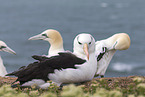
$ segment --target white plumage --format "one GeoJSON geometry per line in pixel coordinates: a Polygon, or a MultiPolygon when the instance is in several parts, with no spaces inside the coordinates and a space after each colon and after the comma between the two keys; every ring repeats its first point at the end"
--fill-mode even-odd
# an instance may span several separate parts
{"type": "Polygon", "coordinates": [[[62,52],[57,55],[41,60],[41,56],[35,56],[39,61],[28,65],[27,67],[24,67],[18,70],[8,74],[6,75],[14,75],[18,77],[18,79],[17,79],[20,83],[21,86],[31,86],[35,84],[44,89],[49,87],[49,83],[47,83],[47,80],[51,80],[59,86],[64,83],[75,83],[89,81],[93,79],[97,68],[97,63],[95,55],[95,41],[93,37],[89,34],[80,34],[75,38],[74,43],[74,51],[73,53],[67,52],[62,52]]]}
{"type": "MultiPolygon", "coordinates": [[[[13,50],[8,47],[3,41],[0,41],[0,51],[3,51],[8,52],[14,54],[16,54],[13,50]]],[[[4,77],[7,73],[6,69],[3,63],[3,61],[0,55],[0,76],[4,77]]]]}
{"type": "Polygon", "coordinates": [[[60,33],[56,30],[52,29],[47,29],[49,30],[46,30],[40,34],[34,36],[29,38],[29,40],[44,40],[49,42],[50,43],[50,47],[48,51],[48,56],[47,54],[48,57],[56,55],[60,52],[63,52],[64,51],[63,44],[63,40],[60,33]]]}
{"type": "MultiPolygon", "coordinates": [[[[96,75],[99,76],[99,75],[103,77],[111,60],[114,55],[117,49],[118,50],[125,50],[129,48],[130,44],[130,40],[129,36],[125,33],[120,33],[116,34],[106,39],[98,41],[94,44],[96,45],[95,48],[95,54],[97,58],[96,57],[96,60],[101,53],[102,55],[98,62],[98,66],[97,68],[96,75]]],[[[34,36],[28,39],[31,40],[40,40],[38,39],[44,40],[49,42],[51,46],[50,47],[49,51],[48,52],[48,57],[55,55],[56,55],[60,52],[64,52],[63,44],[63,40],[59,32],[55,30],[51,29],[49,29],[45,31],[38,35],[34,36]]],[[[79,51],[79,48],[76,49],[74,53],[77,55],[79,51]]],[[[83,58],[82,54],[80,53],[79,52],[79,56],[83,58]]],[[[87,39],[82,39],[85,40],[87,39]]]]}
{"type": "Polygon", "coordinates": [[[111,60],[114,55],[117,49],[118,50],[125,50],[129,48],[130,46],[130,38],[128,34],[124,33],[117,33],[119,34],[114,34],[114,35],[106,39],[98,41],[95,43],[96,47],[95,45],[96,57],[97,57],[101,54],[103,54],[98,62],[98,65],[96,73],[97,76],[101,76],[103,77],[111,60]]]}
{"type": "Polygon", "coordinates": [[[76,65],[78,64],[74,65],[79,68],[77,69],[73,69],[69,68],[62,71],[61,72],[57,70],[56,69],[55,74],[51,74],[49,75],[51,80],[60,84],[59,82],[64,83],[74,83],[88,81],[92,80],[95,74],[96,69],[97,67],[97,63],[95,57],[95,41],[93,37],[89,34],[79,34],[74,40],[74,49],[73,47],[74,52],[73,52],[76,56],[82,58],[80,59],[84,59],[88,61],[86,62],[85,63],[81,65],[76,65]]]}

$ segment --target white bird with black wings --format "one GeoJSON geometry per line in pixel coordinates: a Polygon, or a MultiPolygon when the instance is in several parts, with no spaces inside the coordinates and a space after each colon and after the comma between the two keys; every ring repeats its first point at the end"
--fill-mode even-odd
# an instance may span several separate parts
{"type": "Polygon", "coordinates": [[[95,74],[97,67],[97,62],[95,56],[95,41],[93,37],[89,34],[80,34],[75,38],[74,43],[74,53],[68,52],[63,52],[59,53],[59,55],[43,58],[41,60],[41,56],[32,56],[35,58],[40,61],[38,61],[28,65],[27,67],[23,67],[18,70],[11,73],[7,74],[7,76],[14,75],[18,77],[17,80],[18,81],[19,81],[21,86],[31,86],[35,84],[37,84],[40,88],[45,89],[51,84],[47,83],[48,80],[51,80],[59,86],[63,83],[75,83],[88,81],[92,80],[95,74]]]}

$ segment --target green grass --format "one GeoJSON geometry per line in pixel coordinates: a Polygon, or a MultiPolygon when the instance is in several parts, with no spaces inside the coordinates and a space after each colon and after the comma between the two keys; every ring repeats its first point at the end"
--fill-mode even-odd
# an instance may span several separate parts
{"type": "Polygon", "coordinates": [[[95,79],[90,82],[88,82],[82,85],[76,86],[72,84],[64,86],[61,91],[60,89],[59,91],[59,86],[58,88],[55,84],[51,84],[51,85],[48,89],[48,90],[37,89],[36,91],[35,86],[30,89],[26,88],[25,89],[15,88],[16,89],[11,88],[10,84],[6,84],[6,83],[0,87],[0,97],[145,97],[145,77],[134,76],[136,77],[112,78],[99,78],[95,79]]]}

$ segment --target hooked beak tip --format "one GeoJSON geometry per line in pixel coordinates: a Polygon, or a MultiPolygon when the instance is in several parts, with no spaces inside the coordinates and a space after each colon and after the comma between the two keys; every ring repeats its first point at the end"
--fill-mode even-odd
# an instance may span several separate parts
{"type": "Polygon", "coordinates": [[[11,49],[12,48],[6,47],[8,48],[3,49],[3,51],[16,55],[16,52],[11,49]]]}
{"type": "Polygon", "coordinates": [[[16,55],[16,52],[12,53],[15,55],[16,55]]]}
{"type": "Polygon", "coordinates": [[[16,55],[16,52],[11,49],[10,48],[7,52],[11,53],[12,54],[16,55]]]}

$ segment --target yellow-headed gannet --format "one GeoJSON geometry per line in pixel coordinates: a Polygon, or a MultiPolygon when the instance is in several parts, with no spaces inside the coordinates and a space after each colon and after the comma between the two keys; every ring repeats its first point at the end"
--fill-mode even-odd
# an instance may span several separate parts
{"type": "MultiPolygon", "coordinates": [[[[15,51],[14,51],[10,48],[2,41],[0,39],[0,51],[3,51],[8,52],[14,54],[16,54],[15,51]]],[[[0,55],[0,76],[4,77],[7,73],[5,66],[3,65],[3,61],[0,55]]]]}
{"type": "Polygon", "coordinates": [[[98,41],[94,44],[96,44],[95,48],[98,64],[97,62],[98,66],[97,69],[96,76],[99,76],[104,77],[104,75],[109,64],[117,49],[118,50],[125,50],[129,48],[130,46],[130,38],[128,34],[124,33],[117,33],[119,34],[114,34],[114,35],[106,39],[98,41]]]}
{"type": "Polygon", "coordinates": [[[47,29],[49,30],[46,30],[40,34],[37,35],[29,38],[29,40],[44,40],[49,42],[50,43],[50,47],[48,52],[48,56],[51,56],[56,55],[60,52],[63,52],[64,51],[63,44],[63,40],[59,32],[55,30],[51,29],[47,29]]]}
{"type": "MultiPolygon", "coordinates": [[[[35,85],[37,84],[40,88],[45,89],[47,89],[49,86],[51,84],[46,82],[49,80],[51,80],[59,86],[64,83],[75,83],[88,81],[92,80],[95,74],[97,67],[97,63],[95,55],[95,41],[93,37],[89,34],[78,34],[74,40],[74,53],[68,52],[62,52],[57,54],[59,55],[52,56],[48,58],[47,56],[45,60],[40,60],[31,64],[30,64],[26,67],[24,67],[18,70],[8,74],[8,76],[10,75],[14,75],[18,77],[17,81],[19,81],[21,86],[31,86],[35,84],[35,85]]],[[[41,57],[42,56],[34,56],[36,57],[40,57],[40,58],[37,59],[41,59],[41,57]]]]}

